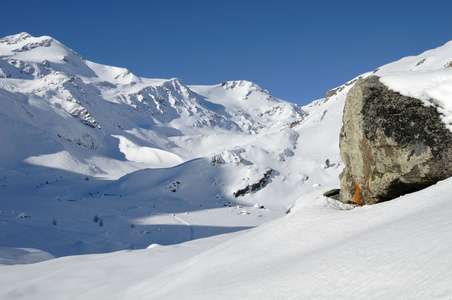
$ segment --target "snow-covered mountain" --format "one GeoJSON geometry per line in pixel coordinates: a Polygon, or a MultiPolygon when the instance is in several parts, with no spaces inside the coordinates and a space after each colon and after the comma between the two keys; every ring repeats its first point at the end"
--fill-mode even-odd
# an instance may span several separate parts
{"type": "MultiPolygon", "coordinates": [[[[339,171],[339,155],[335,145],[333,153],[319,144],[319,148],[305,146],[312,138],[304,138],[300,145],[301,123],[319,122],[322,117],[307,116],[315,107],[301,108],[294,104],[275,98],[256,84],[245,81],[224,82],[213,86],[187,86],[179,79],[141,79],[125,69],[101,65],[85,60],[75,52],[50,37],[35,37],[22,33],[0,39],[1,74],[0,83],[0,109],[1,139],[0,161],[3,199],[2,215],[4,231],[0,233],[1,246],[25,246],[44,250],[58,256],[73,254],[95,253],[134,248],[144,248],[152,243],[169,244],[220,233],[253,227],[283,215],[305,189],[315,188],[336,177],[339,171]],[[19,236],[14,233],[17,226],[24,226],[24,234],[19,236]],[[96,216],[103,221],[103,229],[92,220],[96,216]],[[324,169],[323,165],[328,158],[334,168],[324,169]],[[191,213],[189,218],[176,217],[175,213],[191,213]],[[316,155],[315,160],[302,160],[303,155],[316,155]],[[322,170],[319,175],[310,174],[313,169],[322,170]],[[16,218],[23,212],[28,218],[16,218]],[[41,236],[43,227],[48,237],[41,236]],[[57,244],[47,241],[58,240],[57,244]]],[[[336,120],[340,119],[340,107],[336,113],[336,120]]],[[[312,135],[314,131],[310,130],[303,134],[312,135]]]]}
{"type": "MultiPolygon", "coordinates": [[[[214,86],[187,86],[179,79],[141,79],[125,69],[100,65],[88,61],[50,37],[35,38],[23,33],[0,39],[0,143],[0,266],[0,299],[53,298],[100,299],[275,299],[432,298],[447,299],[451,297],[452,255],[450,184],[447,180],[420,192],[374,206],[352,207],[321,196],[326,190],[339,187],[338,175],[343,170],[338,147],[342,112],[347,93],[359,77],[329,92],[326,97],[301,108],[273,97],[255,84],[245,81],[224,82],[214,86]]],[[[412,93],[447,114],[451,74],[452,42],[442,47],[389,64],[361,76],[380,75],[385,84],[403,93],[412,93]],[[410,76],[423,76],[415,93],[406,83],[410,76]]]]}
{"type": "MultiPolygon", "coordinates": [[[[33,164],[38,160],[41,165],[51,164],[58,157],[71,158],[76,161],[78,173],[96,177],[117,178],[133,169],[142,169],[135,163],[146,164],[153,167],[174,165],[200,156],[199,152],[206,153],[214,149],[198,149],[196,145],[187,150],[184,138],[188,136],[208,135],[212,133],[246,135],[280,130],[289,123],[300,119],[305,113],[295,105],[275,98],[255,84],[244,81],[227,82],[214,86],[187,87],[180,79],[162,80],[139,78],[126,69],[101,65],[85,60],[75,52],[50,37],[35,38],[25,33],[0,39],[0,64],[2,113],[8,117],[2,118],[6,145],[9,151],[3,151],[1,158],[2,165],[16,163],[26,159],[33,164]],[[113,170],[94,161],[89,165],[79,162],[93,156],[100,157],[115,165],[124,165],[122,170],[113,170]],[[32,148],[18,143],[16,137],[21,136],[32,148]],[[39,136],[38,141],[31,141],[32,136],[39,136]]],[[[61,169],[75,171],[73,163],[60,165],[61,169]]]]}

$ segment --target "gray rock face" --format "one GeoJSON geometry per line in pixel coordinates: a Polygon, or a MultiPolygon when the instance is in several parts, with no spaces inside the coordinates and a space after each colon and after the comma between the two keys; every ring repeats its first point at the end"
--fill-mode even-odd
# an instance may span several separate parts
{"type": "Polygon", "coordinates": [[[452,134],[441,121],[440,115],[435,107],[425,107],[420,100],[404,96],[389,89],[379,81],[379,77],[371,76],[357,82],[355,86],[349,91],[344,109],[343,122],[340,139],[341,156],[346,167],[340,176],[341,184],[340,200],[346,203],[371,204],[392,199],[401,195],[419,190],[447,178],[452,176],[452,134]]]}

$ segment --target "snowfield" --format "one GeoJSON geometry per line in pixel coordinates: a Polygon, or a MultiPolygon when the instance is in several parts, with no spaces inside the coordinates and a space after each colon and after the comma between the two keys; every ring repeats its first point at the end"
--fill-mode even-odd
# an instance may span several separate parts
{"type": "Polygon", "coordinates": [[[374,206],[365,206],[348,210],[338,209],[338,205],[315,193],[300,198],[289,215],[244,233],[236,233],[195,240],[177,245],[165,246],[154,245],[145,250],[123,251],[105,254],[64,257],[36,264],[9,266],[3,266],[0,275],[0,294],[2,299],[58,298],[71,299],[301,299],[446,299],[452,298],[452,253],[451,249],[452,235],[450,229],[452,225],[451,180],[446,180],[420,192],[374,206]]]}
{"type": "MultiPolygon", "coordinates": [[[[342,124],[342,112],[347,94],[358,77],[342,86],[326,99],[320,99],[302,108],[274,97],[256,84],[246,81],[230,81],[211,86],[188,86],[178,79],[141,79],[126,69],[102,65],[87,61],[70,49],[50,37],[35,37],[22,33],[0,39],[0,283],[0,299],[420,299],[452,299],[452,179],[445,180],[424,190],[373,206],[354,207],[323,197],[323,193],[340,185],[338,177],[343,168],[339,150],[339,134],[342,124]]],[[[452,42],[442,47],[392,63],[360,76],[379,75],[383,83],[393,89],[436,106],[449,126],[451,122],[450,77],[452,42]]]]}

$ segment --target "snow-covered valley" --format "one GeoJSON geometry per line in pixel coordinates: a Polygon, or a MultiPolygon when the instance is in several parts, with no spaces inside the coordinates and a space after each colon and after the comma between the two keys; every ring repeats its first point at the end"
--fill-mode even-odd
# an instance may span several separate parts
{"type": "MultiPolygon", "coordinates": [[[[275,98],[267,91],[248,81],[230,81],[211,86],[188,86],[178,79],[141,79],[125,69],[101,65],[89,61],[50,37],[35,38],[24,33],[0,39],[0,187],[0,299],[13,299],[332,299],[431,298],[446,299],[452,297],[452,209],[450,179],[422,191],[374,206],[353,207],[324,197],[323,193],[339,186],[338,176],[343,168],[339,150],[339,135],[345,98],[356,79],[339,87],[327,97],[303,107],[275,98]]],[[[421,74],[413,97],[429,94],[445,113],[445,123],[449,118],[450,91],[452,43],[385,66],[360,76],[380,75],[387,86],[409,94],[410,89],[400,78],[421,74]]]]}

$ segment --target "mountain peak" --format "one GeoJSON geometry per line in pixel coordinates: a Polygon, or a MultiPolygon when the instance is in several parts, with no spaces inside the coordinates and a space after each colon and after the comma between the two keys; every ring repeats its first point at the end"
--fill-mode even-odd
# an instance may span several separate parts
{"type": "Polygon", "coordinates": [[[8,36],[0,39],[0,43],[6,43],[7,45],[11,45],[16,44],[22,41],[32,37],[31,35],[25,32],[21,32],[21,33],[13,35],[8,36]]]}
{"type": "Polygon", "coordinates": [[[252,90],[264,91],[263,90],[260,86],[255,83],[245,80],[235,80],[233,81],[225,81],[221,83],[221,86],[225,89],[233,89],[238,87],[240,88],[244,88],[252,90]]]}
{"type": "Polygon", "coordinates": [[[17,34],[8,36],[0,39],[0,49],[3,55],[7,55],[11,56],[22,52],[27,52],[36,48],[49,47],[53,45],[57,45],[61,48],[68,49],[68,48],[57,41],[53,38],[49,36],[34,37],[29,34],[24,32],[17,34]]]}

